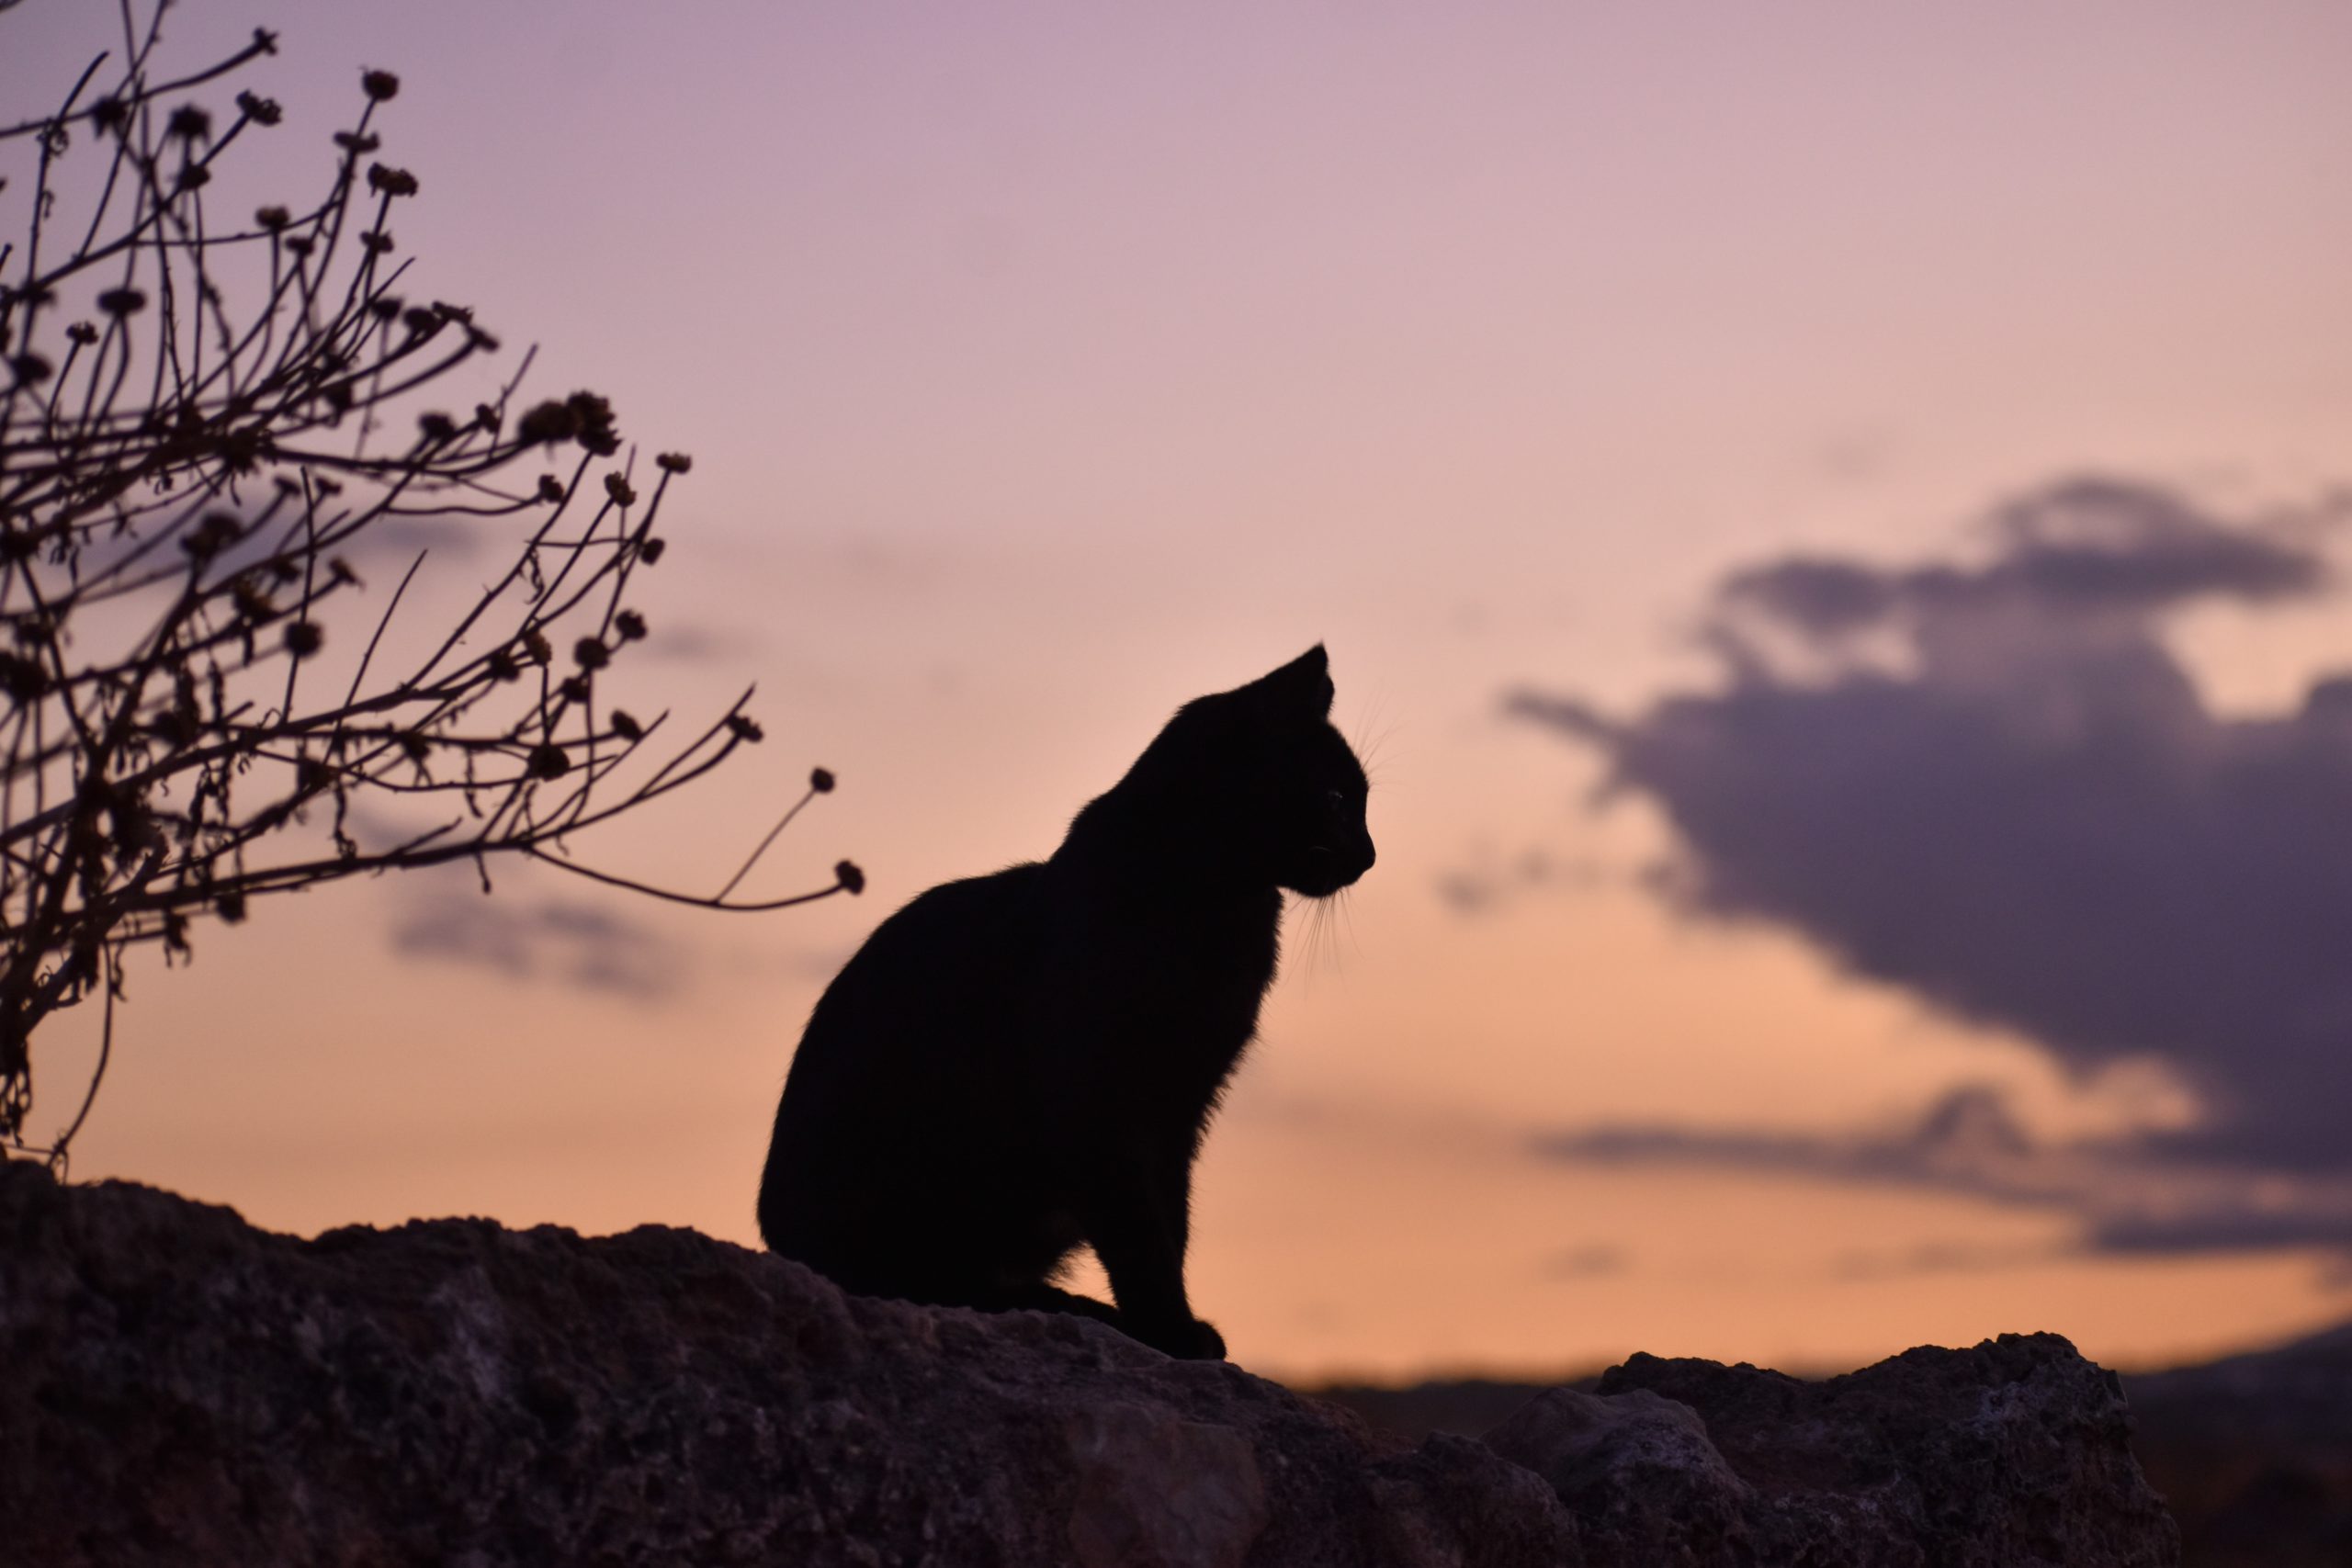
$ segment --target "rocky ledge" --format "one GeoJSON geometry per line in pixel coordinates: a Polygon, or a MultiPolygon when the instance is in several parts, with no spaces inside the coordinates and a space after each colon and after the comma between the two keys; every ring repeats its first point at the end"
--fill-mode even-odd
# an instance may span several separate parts
{"type": "Polygon", "coordinates": [[[307,1241],[254,1230],[232,1212],[126,1183],[62,1188],[25,1164],[0,1164],[0,1560],[61,1565],[207,1562],[1166,1565],[1698,1564],[2098,1568],[2176,1563],[2178,1536],[2131,1457],[2120,1385],[2053,1335],[2007,1336],[1966,1350],[1919,1348],[1847,1377],[1805,1382],[1756,1368],[1636,1356],[1589,1391],[1553,1390],[1477,1440],[1441,1435],[1411,1447],[1231,1365],[1173,1362],[1092,1322],[1028,1314],[989,1315],[848,1297],[797,1265],[672,1228],[599,1238],[465,1219],[334,1231],[307,1241]]]}

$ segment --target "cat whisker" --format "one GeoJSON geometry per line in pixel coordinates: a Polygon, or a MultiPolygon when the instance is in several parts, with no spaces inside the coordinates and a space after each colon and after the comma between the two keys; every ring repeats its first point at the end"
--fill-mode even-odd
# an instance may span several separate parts
{"type": "Polygon", "coordinates": [[[1350,739],[1351,748],[1362,761],[1368,761],[1372,753],[1385,736],[1386,731],[1381,728],[1381,721],[1386,704],[1385,696],[1374,696],[1367,706],[1354,734],[1350,739]]]}
{"type": "Polygon", "coordinates": [[[1308,986],[1312,987],[1317,976],[1327,972],[1335,975],[1345,969],[1346,948],[1352,940],[1351,933],[1343,940],[1341,925],[1346,917],[1345,888],[1332,895],[1306,899],[1309,908],[1301,944],[1304,949],[1301,967],[1305,970],[1308,986]]]}
{"type": "Polygon", "coordinates": [[[1383,752],[1402,727],[1402,721],[1385,721],[1386,704],[1385,698],[1378,698],[1372,704],[1351,743],[1369,783],[1375,782],[1385,761],[1383,752]]]}

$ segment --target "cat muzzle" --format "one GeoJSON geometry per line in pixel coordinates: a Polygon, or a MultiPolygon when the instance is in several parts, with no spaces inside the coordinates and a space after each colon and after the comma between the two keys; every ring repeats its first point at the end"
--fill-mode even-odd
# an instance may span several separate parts
{"type": "Polygon", "coordinates": [[[1355,845],[1339,848],[1324,845],[1310,846],[1306,852],[1300,875],[1288,885],[1292,890],[1311,897],[1327,897],[1356,883],[1377,860],[1374,848],[1367,834],[1355,845]]]}

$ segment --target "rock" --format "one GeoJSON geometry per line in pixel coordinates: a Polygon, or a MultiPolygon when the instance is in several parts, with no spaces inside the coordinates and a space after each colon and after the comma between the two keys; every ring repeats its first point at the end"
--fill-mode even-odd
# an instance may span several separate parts
{"type": "Polygon", "coordinates": [[[1078,1559],[1089,1568],[1238,1568],[1268,1522],[1265,1491],[1250,1440],[1233,1427],[1176,1418],[1147,1406],[1114,1404],[1073,1412],[1065,1422],[1078,1478],[1068,1531],[1078,1559]]]}
{"type": "Polygon", "coordinates": [[[1580,1524],[1589,1557],[1606,1562],[1614,1542],[1633,1553],[1626,1562],[1743,1562],[1752,1560],[1747,1519],[1755,1494],[1712,1444],[1706,1424],[1693,1408],[1641,1388],[1610,1396],[1561,1387],[1540,1395],[1486,1436],[1488,1448],[1542,1475],[1580,1524]]]}
{"type": "Polygon", "coordinates": [[[35,1165],[0,1163],[0,1561],[66,1565],[180,1562],[975,1564],[1234,1568],[1290,1564],[1576,1568],[1621,1563],[2165,1563],[2173,1538],[2125,1452],[2113,1381],[2048,1337],[1909,1356],[1820,1385],[1742,1368],[1635,1358],[1592,1394],[1555,1390],[1481,1442],[1438,1434],[1414,1447],[1227,1364],[1171,1361],[1088,1319],[929,1309],[848,1296],[794,1263],[661,1226],[600,1238],[463,1219],[334,1231],[308,1241],[253,1230],[232,1212],[125,1183],[60,1189],[35,1165]]]}
{"type": "MultiPolygon", "coordinates": [[[[2057,1568],[2091,1562],[2156,1567],[2179,1562],[2179,1533],[2130,1453],[2131,1421],[2119,1379],[2083,1359],[2063,1337],[2007,1335],[1967,1350],[1920,1348],[1846,1376],[1809,1382],[1750,1366],[1636,1355],[1603,1375],[1596,1390],[1601,1400],[1661,1397],[1694,1411],[1723,1459],[1749,1491],[1741,1529],[1722,1538],[1741,1561],[1808,1563],[1809,1568],[2057,1568]]],[[[1594,1561],[1648,1561],[1660,1524],[1645,1522],[1645,1532],[1617,1546],[1588,1529],[1587,1547],[1594,1561]]]]}

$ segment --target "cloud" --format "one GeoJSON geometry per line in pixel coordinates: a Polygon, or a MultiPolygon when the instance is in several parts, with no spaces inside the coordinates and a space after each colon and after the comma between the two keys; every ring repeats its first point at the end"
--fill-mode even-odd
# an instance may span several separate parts
{"type": "Polygon", "coordinates": [[[2334,512],[2230,523],[2154,486],[2076,479],[1996,510],[1981,558],[1900,567],[1806,554],[1735,570],[1719,584],[1700,635],[1722,661],[1723,685],[1616,718],[1577,697],[1520,693],[1510,707],[1605,757],[1611,794],[1649,798],[1670,823],[1676,849],[1655,886],[1693,918],[1765,921],[1805,937],[1852,973],[1899,987],[1951,1014],[2018,1032],[2081,1076],[2121,1063],[2154,1063],[2198,1096],[2193,1125],[2068,1145],[2036,1143],[1991,1089],[1955,1089],[1904,1126],[1831,1136],[1646,1126],[1588,1127],[1537,1143],[1553,1160],[1668,1161],[1938,1190],[2076,1214],[2085,1252],[2144,1254],[2352,1245],[2352,676],[2321,677],[2291,712],[2238,720],[2212,713],[2163,638],[2166,615],[2199,601],[2272,605],[2329,592],[2332,572],[2312,542],[2334,512]]]}
{"type": "MultiPolygon", "coordinates": [[[[436,559],[465,560],[480,557],[492,542],[517,549],[525,535],[514,522],[434,512],[430,513],[387,513],[369,521],[357,533],[327,551],[372,574],[389,570],[395,581],[421,551],[430,551],[436,559]]],[[[266,525],[255,525],[254,515],[232,507],[204,508],[189,508],[188,520],[213,509],[237,515],[246,531],[211,560],[215,577],[247,569],[289,542],[300,543],[300,514],[287,509],[266,525]]],[[[172,543],[155,544],[164,521],[183,518],[183,513],[170,513],[144,523],[135,533],[98,535],[85,555],[85,566],[110,563],[144,547],[151,562],[184,565],[186,558],[172,543]]]]}
{"type": "Polygon", "coordinates": [[[1668,1165],[1959,1194],[2072,1217],[2078,1234],[2062,1247],[1922,1248],[1896,1257],[1849,1257],[1837,1270],[1848,1278],[2000,1267],[2075,1255],[2174,1255],[2317,1247],[2352,1255],[2352,1177],[2331,1174],[2285,1176],[2231,1165],[2188,1161],[2143,1137],[2114,1137],[2051,1144],[2031,1136],[1998,1089],[1965,1084],[1947,1091],[1909,1120],[1889,1127],[1828,1134],[1646,1124],[1616,1124],[1539,1134],[1532,1146],[1542,1158],[1591,1166],[1668,1165]]]}
{"type": "Polygon", "coordinates": [[[616,993],[646,1002],[663,999],[681,987],[688,960],[684,949],[654,930],[597,905],[569,899],[507,897],[443,886],[415,899],[390,932],[392,949],[401,956],[469,964],[523,981],[548,981],[616,993]]]}
{"type": "MultiPolygon", "coordinates": [[[[2200,1123],[2144,1140],[2148,1157],[2331,1180],[2352,1169],[2352,675],[2316,680],[2297,711],[2248,720],[2216,716],[2161,637],[2166,614],[2201,601],[2261,605],[2317,596],[2332,585],[2307,517],[2233,525],[2154,487],[2089,479],[2052,486],[1995,512],[1983,559],[1893,568],[1827,556],[1790,557],[1734,572],[1719,585],[1702,633],[1725,671],[1720,690],[1672,695],[1625,719],[1571,696],[1521,694],[1510,709],[1600,752],[1611,788],[1661,807],[1679,845],[1659,886],[1693,916],[1761,920],[1804,935],[1851,972],[1903,987],[1952,1014],[2023,1032],[2079,1073],[2133,1058],[2160,1061],[2199,1096],[2200,1123]]],[[[2099,1234],[2109,1248],[2184,1245],[2202,1224],[2284,1237],[2308,1226],[2225,1207],[2202,1216],[2119,1221],[2099,1234]]],[[[1747,1158],[1825,1159],[1827,1151],[1757,1148],[1747,1158]]],[[[1847,1147],[1848,1165],[1887,1154],[1847,1147]]]]}
{"type": "Polygon", "coordinates": [[[2352,1260],[2352,1190],[2337,1183],[2301,1193],[2257,1189],[2238,1201],[2189,1206],[2169,1213],[2120,1214],[2098,1219],[2085,1240],[2091,1249],[2105,1253],[2157,1255],[2324,1247],[2352,1260]]]}
{"type": "Polygon", "coordinates": [[[493,542],[511,554],[519,548],[522,537],[512,522],[436,513],[388,513],[368,523],[342,548],[356,567],[390,571],[396,579],[420,553],[428,552],[436,559],[447,561],[473,560],[484,555],[493,542]]]}
{"type": "Polygon", "coordinates": [[[644,646],[651,657],[673,662],[701,664],[746,662],[760,651],[758,639],[740,630],[705,623],[675,623],[663,622],[655,624],[644,646]]]}
{"type": "Polygon", "coordinates": [[[1850,1282],[1914,1277],[1929,1274],[1981,1273],[2042,1264],[2077,1255],[2081,1249],[2074,1246],[2041,1244],[1987,1246],[1959,1242],[1931,1242],[1890,1252],[1849,1251],[1832,1262],[1828,1270],[1832,1278],[1850,1282]]]}
{"type": "Polygon", "coordinates": [[[1546,1280],[1572,1280],[1605,1277],[1623,1273],[1628,1264],[1628,1257],[1623,1248],[1611,1245],[1596,1244],[1568,1248],[1555,1253],[1544,1260],[1539,1273],[1546,1280]]]}
{"type": "Polygon", "coordinates": [[[2207,595],[2266,601],[2307,595],[2328,585],[2328,568],[2306,543],[2232,527],[2159,488],[2089,478],[2057,484],[2001,507],[1986,521],[1996,548],[1991,561],[1973,567],[1942,564],[1893,572],[1832,558],[1794,557],[1734,573],[1719,589],[1720,609],[1752,610],[1807,635],[1833,638],[1896,616],[1924,617],[2019,608],[2047,615],[2083,613],[2140,617],[2207,595]]]}
{"type": "Polygon", "coordinates": [[[1834,434],[1817,446],[1813,456],[1819,472],[1832,480],[1847,483],[1860,483],[1882,478],[1894,464],[1901,445],[1894,432],[1883,426],[1852,427],[1834,434]]]}
{"type": "Polygon", "coordinates": [[[1839,1136],[1734,1129],[1697,1129],[1669,1125],[1618,1124],[1539,1135],[1534,1146],[1546,1156],[1602,1165],[1654,1162],[1710,1165],[1843,1180],[1910,1185],[2014,1200],[2039,1201],[2063,1197],[2070,1187],[2036,1168],[2043,1162],[1996,1089],[1973,1084],[1950,1090],[1911,1124],[1891,1130],[1839,1136]]]}
{"type": "Polygon", "coordinates": [[[1472,916],[1492,913],[1529,895],[1548,890],[1572,891],[1591,887],[1601,880],[1602,871],[1589,860],[1564,860],[1540,846],[1528,847],[1505,862],[1498,861],[1490,846],[1482,846],[1463,863],[1440,873],[1433,883],[1438,897],[1456,913],[1472,916]]]}

